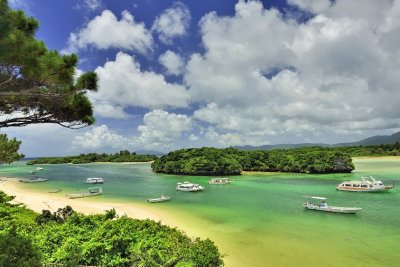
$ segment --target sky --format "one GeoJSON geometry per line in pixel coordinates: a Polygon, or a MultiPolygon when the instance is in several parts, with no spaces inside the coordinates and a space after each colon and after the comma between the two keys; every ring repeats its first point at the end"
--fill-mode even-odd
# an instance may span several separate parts
{"type": "Polygon", "coordinates": [[[40,24],[36,37],[44,41],[48,48],[65,54],[76,53],[80,59],[77,73],[94,70],[99,78],[99,91],[88,95],[94,107],[96,124],[79,130],[66,129],[60,126],[47,124],[1,129],[5,133],[22,141],[21,152],[30,157],[71,155],[90,152],[115,152],[126,149],[132,151],[157,151],[166,152],[182,148],[209,146],[220,147],[312,142],[329,144],[356,141],[374,135],[388,135],[400,130],[400,0],[274,0],[266,1],[200,0],[183,1],[155,0],[9,0],[10,6],[24,11],[38,20],[40,24]]]}

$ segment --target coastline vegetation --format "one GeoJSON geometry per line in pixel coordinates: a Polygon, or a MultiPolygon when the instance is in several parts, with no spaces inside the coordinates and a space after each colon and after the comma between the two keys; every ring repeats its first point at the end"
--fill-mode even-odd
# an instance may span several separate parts
{"type": "Polygon", "coordinates": [[[27,165],[42,164],[66,164],[64,163],[80,164],[98,162],[148,162],[156,160],[157,157],[153,155],[143,155],[137,154],[133,151],[132,153],[127,150],[124,150],[114,154],[108,154],[104,153],[100,154],[97,153],[81,154],[78,156],[56,157],[51,157],[41,158],[30,161],[27,162],[27,165]]]}
{"type": "Polygon", "coordinates": [[[0,222],[0,266],[19,267],[37,267],[50,263],[57,263],[69,266],[85,265],[111,267],[148,266],[223,266],[222,257],[217,248],[211,240],[191,239],[178,229],[165,226],[151,220],[136,220],[126,216],[118,217],[114,209],[106,211],[104,215],[84,215],[75,211],[68,206],[53,213],[43,209],[42,214],[38,214],[22,206],[8,203],[14,198],[0,191],[0,213],[2,218],[0,222]]]}
{"type": "Polygon", "coordinates": [[[174,174],[199,175],[238,175],[243,171],[282,172],[311,173],[346,173],[351,172],[354,168],[351,157],[347,154],[333,149],[318,147],[311,147],[296,149],[280,149],[268,151],[263,150],[243,151],[232,148],[221,149],[204,147],[200,148],[183,149],[171,152],[166,155],[156,159],[151,166],[154,172],[174,174]]]}
{"type": "Polygon", "coordinates": [[[397,142],[393,144],[365,146],[359,145],[361,146],[355,146],[339,147],[331,148],[340,152],[348,154],[353,157],[372,156],[400,156],[400,143],[398,142],[397,142]]]}

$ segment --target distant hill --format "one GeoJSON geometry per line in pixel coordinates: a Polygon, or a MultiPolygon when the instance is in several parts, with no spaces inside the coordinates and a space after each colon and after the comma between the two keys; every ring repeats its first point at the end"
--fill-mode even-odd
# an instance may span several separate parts
{"type": "Polygon", "coordinates": [[[340,143],[332,146],[351,146],[366,145],[364,146],[372,145],[391,144],[395,144],[396,142],[400,142],[400,132],[398,132],[391,135],[387,136],[385,136],[379,135],[367,138],[356,142],[346,143],[340,143]]]}
{"type": "Polygon", "coordinates": [[[357,146],[361,145],[366,146],[374,145],[389,144],[395,144],[396,142],[400,142],[400,132],[398,132],[388,136],[383,136],[379,135],[360,140],[360,141],[345,143],[332,144],[334,145],[319,143],[311,143],[289,144],[266,145],[260,146],[248,146],[250,145],[242,146],[235,146],[234,148],[241,150],[263,150],[282,149],[286,149],[306,147],[320,146],[323,147],[334,147],[357,146]]]}

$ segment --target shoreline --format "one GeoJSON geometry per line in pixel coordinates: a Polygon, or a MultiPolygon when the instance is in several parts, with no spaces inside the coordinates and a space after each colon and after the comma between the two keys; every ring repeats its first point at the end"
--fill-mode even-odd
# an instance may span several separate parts
{"type": "Polygon", "coordinates": [[[20,203],[26,206],[27,208],[41,214],[42,210],[49,210],[53,212],[68,205],[72,207],[76,211],[87,215],[94,214],[104,214],[106,210],[114,208],[119,216],[126,215],[129,217],[136,219],[150,219],[155,221],[159,221],[163,224],[172,227],[176,227],[177,222],[168,218],[161,212],[148,209],[139,204],[125,202],[107,201],[102,200],[98,201],[93,201],[95,196],[87,198],[71,199],[66,198],[64,194],[50,193],[44,193],[22,188],[18,181],[18,178],[0,177],[0,191],[2,191],[8,195],[15,197],[12,203],[20,203]]]}
{"type": "Polygon", "coordinates": [[[170,227],[175,228],[185,233],[189,238],[194,239],[198,237],[202,239],[209,238],[217,245],[221,254],[226,256],[223,259],[226,266],[230,266],[237,267],[242,266],[239,261],[230,255],[229,250],[224,242],[219,238],[214,235],[214,231],[202,228],[206,221],[200,220],[187,223],[193,219],[187,214],[182,214],[178,212],[173,212],[169,209],[161,210],[155,204],[129,202],[127,201],[117,201],[100,199],[96,199],[96,196],[86,198],[70,199],[66,198],[64,192],[58,193],[46,193],[28,189],[22,188],[23,184],[19,182],[19,178],[13,177],[0,177],[0,190],[8,195],[16,197],[11,203],[21,203],[26,207],[40,214],[44,210],[49,210],[53,212],[68,205],[72,207],[75,211],[80,212],[86,215],[99,214],[104,214],[106,210],[115,209],[118,216],[126,215],[131,218],[140,220],[149,219],[170,227]],[[145,205],[152,205],[147,207],[145,205]]]}

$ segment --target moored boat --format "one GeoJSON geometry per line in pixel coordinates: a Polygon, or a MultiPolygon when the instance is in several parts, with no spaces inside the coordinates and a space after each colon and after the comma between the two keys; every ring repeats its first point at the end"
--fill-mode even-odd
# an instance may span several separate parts
{"type": "Polygon", "coordinates": [[[189,192],[195,192],[204,190],[204,187],[197,184],[193,184],[188,182],[183,182],[185,183],[177,183],[176,190],[180,191],[189,192]]]}
{"type": "Polygon", "coordinates": [[[47,192],[52,193],[57,193],[62,191],[62,189],[52,189],[54,190],[50,190],[47,192]]]}
{"type": "Polygon", "coordinates": [[[43,171],[45,169],[41,167],[36,167],[36,169],[34,170],[39,171],[43,171]]]}
{"type": "Polygon", "coordinates": [[[326,202],[327,198],[323,197],[311,196],[313,197],[308,197],[308,199],[304,204],[303,202],[303,207],[310,210],[320,211],[336,213],[354,214],[362,210],[362,208],[356,207],[347,207],[329,206],[326,202]],[[317,202],[321,202],[318,205],[317,202]]]}
{"type": "Polygon", "coordinates": [[[71,199],[78,198],[88,197],[92,196],[101,195],[102,193],[102,187],[91,187],[93,188],[88,188],[88,190],[84,192],[69,194],[66,195],[66,197],[71,199]]]}
{"type": "Polygon", "coordinates": [[[394,184],[392,185],[384,185],[382,181],[378,180],[375,180],[372,176],[368,177],[362,176],[360,180],[356,181],[347,181],[343,182],[336,187],[336,189],[342,191],[363,192],[377,192],[386,191],[391,189],[394,188],[394,184]]]}
{"type": "Polygon", "coordinates": [[[210,184],[222,185],[223,184],[230,184],[231,182],[230,178],[214,178],[210,180],[207,182],[210,184]]]}
{"type": "Polygon", "coordinates": [[[155,203],[167,201],[171,200],[171,197],[166,196],[162,195],[160,196],[162,197],[157,198],[153,198],[146,200],[151,203],[155,203]]]}
{"type": "Polygon", "coordinates": [[[86,179],[86,183],[93,184],[100,184],[104,183],[104,182],[103,178],[95,177],[91,177],[93,178],[88,178],[86,179]]]}
{"type": "Polygon", "coordinates": [[[27,183],[31,183],[44,182],[48,180],[49,179],[43,178],[39,178],[33,179],[33,178],[31,179],[20,179],[19,182],[27,183]]]}

